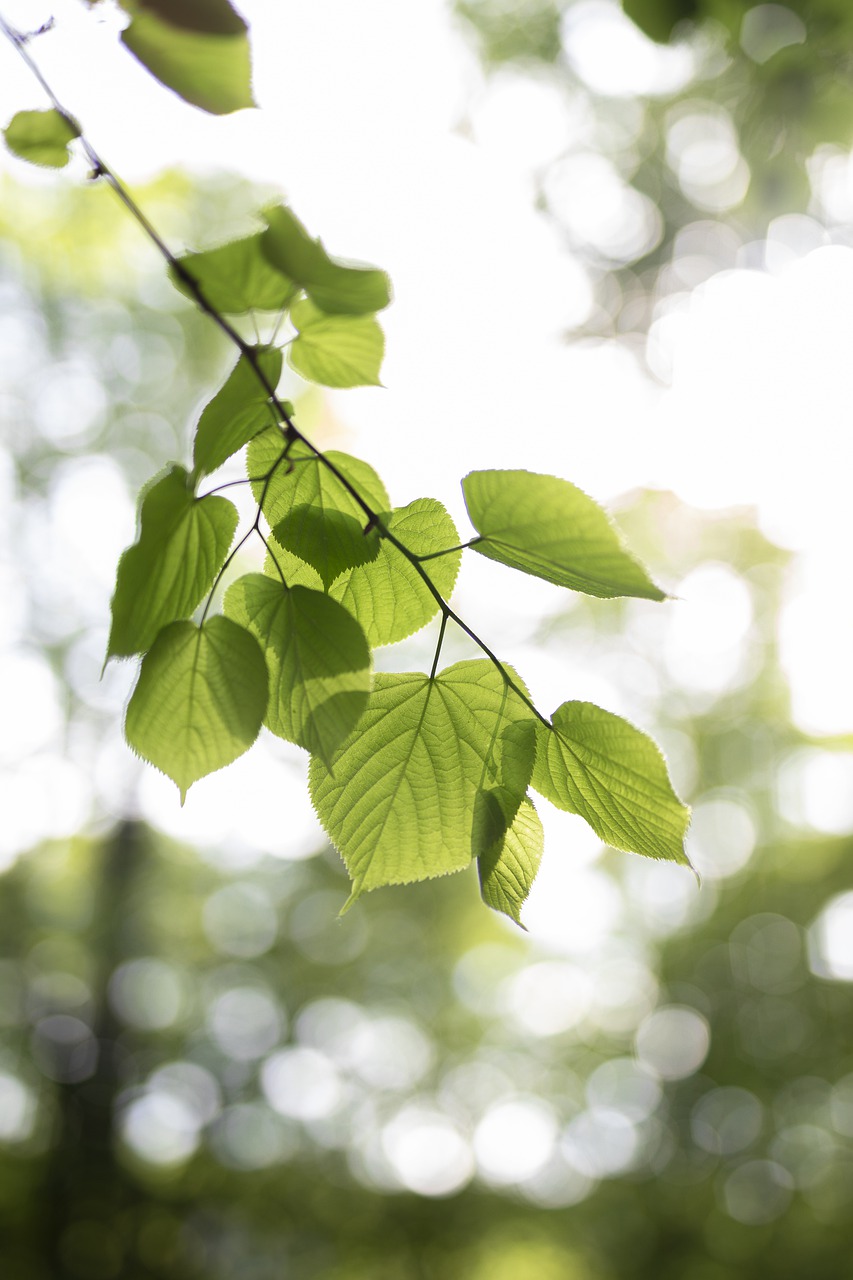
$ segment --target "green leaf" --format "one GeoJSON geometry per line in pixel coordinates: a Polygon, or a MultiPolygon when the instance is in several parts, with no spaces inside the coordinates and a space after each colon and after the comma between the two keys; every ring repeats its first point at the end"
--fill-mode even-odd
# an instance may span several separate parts
{"type": "MultiPolygon", "coordinates": [[[[189,253],[178,259],[181,269],[192,277],[211,306],[222,313],[242,314],[252,310],[265,311],[282,310],[296,294],[296,285],[272,265],[261,249],[261,232],[205,251],[189,253]]],[[[176,288],[194,301],[195,294],[180,273],[170,266],[169,276],[176,288]]]]}
{"type": "Polygon", "coordinates": [[[683,845],[690,814],[673,790],[662,754],[652,739],[623,719],[588,702],[565,702],[552,716],[552,730],[537,722],[537,755],[532,786],[559,808],[582,816],[603,841],[619,849],[690,865],[683,845]]]}
{"type": "Polygon", "coordinates": [[[107,656],[128,656],[149,649],[163,626],[190,615],[212,584],[228,553],[239,520],[235,505],[218,495],[195,499],[184,467],[175,466],[144,493],[140,511],[140,532],[137,542],[123,553],[118,567],[116,588],[112,602],[112,622],[107,656]]]}
{"type": "Polygon", "coordinates": [[[130,3],[126,0],[122,0],[122,6],[129,11],[140,9],[151,12],[180,28],[213,34],[238,34],[247,30],[246,23],[226,0],[134,0],[130,3]]]}
{"type": "Polygon", "coordinates": [[[574,485],[558,478],[519,470],[471,472],[462,482],[466,505],[472,522],[481,536],[471,544],[472,549],[491,559],[558,585],[599,597],[634,596],[663,601],[667,596],[651,580],[644,568],[625,547],[618,532],[606,512],[574,485]]]}
{"type": "Polygon", "coordinates": [[[289,362],[296,371],[306,378],[330,387],[344,388],[362,385],[380,385],[379,372],[384,352],[384,337],[381,327],[373,316],[326,315],[306,299],[291,307],[291,319],[299,331],[289,348],[289,362]]]}
{"type": "Polygon", "coordinates": [[[275,526],[273,533],[276,543],[314,568],[326,589],[347,569],[376,559],[380,549],[378,535],[364,533],[364,521],[333,509],[325,511],[316,505],[300,504],[292,508],[286,517],[275,526]]]}
{"type": "Polygon", "coordinates": [[[30,110],[17,112],[3,132],[8,149],[21,158],[37,165],[58,168],[66,166],[70,159],[69,144],[80,135],[80,128],[72,119],[56,110],[30,110]]]}
{"type": "MultiPolygon", "coordinates": [[[[360,622],[372,646],[391,644],[418,631],[438,612],[439,604],[413,565],[396,547],[373,531],[367,536],[379,542],[378,555],[370,562],[346,571],[333,582],[329,590],[360,622]]],[[[421,498],[382,517],[387,528],[413,553],[424,556],[459,546],[459,537],[452,519],[441,503],[433,499],[421,498]]],[[[427,561],[424,567],[439,594],[447,601],[452,592],[461,562],[461,550],[455,550],[427,561]]]]}
{"type": "Polygon", "coordinates": [[[270,697],[265,722],[272,732],[327,760],[359,720],[366,706],[371,682],[370,653],[363,631],[347,611],[323,593],[297,586],[287,591],[281,583],[259,574],[249,574],[234,582],[225,597],[224,608],[227,615],[253,632],[264,649],[270,676],[270,697]]]}
{"type": "MultiPolygon", "coordinates": [[[[257,502],[263,500],[263,511],[270,525],[274,526],[284,519],[294,505],[314,505],[324,512],[335,511],[349,515],[365,523],[366,517],[361,506],[341,482],[308,445],[297,440],[289,450],[288,461],[275,470],[264,492],[264,482],[256,480],[252,487],[257,502]]],[[[384,485],[375,470],[365,462],[340,451],[328,450],[325,456],[375,512],[386,511],[391,505],[384,485]]],[[[267,475],[281,456],[284,448],[280,431],[270,429],[256,436],[250,445],[247,457],[248,476],[255,478],[267,475]]]]}
{"type": "Polygon", "coordinates": [[[212,114],[225,114],[254,105],[251,89],[251,64],[249,43],[245,30],[223,34],[184,27],[156,14],[133,6],[133,19],[121,36],[121,40],[134,56],[162,83],[186,101],[212,114]]]}
{"type": "MultiPolygon", "coordinates": [[[[245,355],[241,355],[225,383],[203,410],[197,427],[194,445],[194,473],[199,477],[212,473],[258,434],[269,427],[274,414],[268,393],[251,362],[245,355]]],[[[269,386],[275,389],[281,376],[282,358],[280,350],[269,347],[255,347],[255,358],[269,386]]],[[[275,431],[280,443],[281,432],[275,431]]]]}
{"type": "Polygon", "coordinates": [[[127,709],[125,730],[128,743],[139,754],[178,784],[183,804],[188,788],[200,778],[231,763],[253,744],[261,727],[267,704],[267,668],[258,641],[246,630],[223,616],[214,616],[200,628],[190,621],[174,622],[163,630],[142,662],[139,678],[127,709]]]}
{"type": "Polygon", "coordinates": [[[262,249],[274,266],[304,288],[316,305],[326,312],[354,315],[371,315],[387,306],[391,298],[390,282],[386,273],[373,267],[347,263],[330,257],[321,242],[312,238],[287,206],[279,206],[266,212],[268,230],[262,236],[262,249]]]}
{"type": "Polygon", "coordinates": [[[480,855],[478,865],[482,900],[492,909],[507,915],[521,925],[520,913],[539,868],[544,846],[544,834],[541,822],[531,801],[525,797],[521,803],[511,826],[487,853],[480,855]]]}
{"type": "Polygon", "coordinates": [[[699,13],[699,6],[696,0],[623,0],[623,9],[627,16],[650,38],[660,43],[665,43],[670,40],[676,26],[683,21],[695,20],[699,13]]]}
{"type": "MultiPolygon", "coordinates": [[[[382,885],[417,881],[458,871],[491,848],[491,827],[480,822],[478,799],[495,781],[516,778],[516,768],[503,769],[508,737],[518,747],[517,728],[533,715],[490,662],[480,660],[456,664],[433,679],[419,673],[377,675],[367,708],[356,729],[326,765],[314,756],[309,771],[309,787],[319,818],[342,855],[354,884],[351,902],[362,893],[382,885]]],[[[533,764],[533,736],[528,734],[527,776],[533,764]]]]}

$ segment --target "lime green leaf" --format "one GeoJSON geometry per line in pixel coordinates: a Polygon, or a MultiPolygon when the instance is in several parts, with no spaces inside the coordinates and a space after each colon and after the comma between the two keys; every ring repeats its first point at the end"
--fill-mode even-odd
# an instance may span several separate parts
{"type": "Polygon", "coordinates": [[[343,262],[329,257],[321,241],[313,239],[288,207],[279,206],[266,212],[268,230],[262,235],[262,248],[273,265],[304,288],[316,305],[326,312],[354,315],[370,315],[388,306],[391,297],[390,282],[386,273],[376,268],[343,262]]]}
{"type": "Polygon", "coordinates": [[[471,544],[474,550],[491,559],[562,586],[599,597],[634,596],[661,601],[667,597],[650,579],[644,568],[624,546],[619,533],[603,509],[573,484],[558,478],[519,470],[471,472],[462,482],[470,519],[481,536],[471,544]]]}
{"type": "Polygon", "coordinates": [[[140,755],[172,779],[180,789],[182,804],[192,783],[232,762],[252,745],[260,730],[267,704],[267,668],[258,642],[249,632],[223,616],[215,616],[200,628],[190,621],[175,622],[165,628],[143,660],[139,678],[127,709],[125,730],[128,743],[140,755]]]}
{"type": "Polygon", "coordinates": [[[531,801],[523,798],[512,824],[501,839],[496,842],[488,852],[479,856],[478,865],[482,900],[494,910],[501,912],[520,924],[520,913],[539,868],[544,846],[544,834],[541,822],[531,801]]]}
{"type": "Polygon", "coordinates": [[[323,593],[297,586],[289,590],[264,575],[252,574],[237,580],[230,588],[224,602],[225,614],[254,632],[265,652],[270,678],[270,697],[265,722],[272,732],[327,760],[354,727],[366,707],[371,680],[370,653],[363,631],[347,611],[323,593]]]}
{"type": "MultiPolygon", "coordinates": [[[[309,787],[319,818],[343,857],[354,884],[352,898],[382,885],[417,881],[458,871],[491,847],[478,817],[478,796],[500,777],[506,781],[516,771],[502,769],[506,740],[531,714],[490,661],[480,660],[456,664],[432,680],[424,674],[378,675],[361,722],[326,765],[314,756],[309,771],[309,787]]],[[[532,735],[527,736],[530,751],[527,774],[532,766],[532,735]]]]}
{"type": "Polygon", "coordinates": [[[292,367],[304,377],[326,386],[343,388],[364,385],[380,385],[379,372],[384,352],[384,335],[378,322],[371,316],[326,315],[306,299],[291,307],[291,319],[299,331],[289,348],[289,360],[292,367]]]}
{"type": "MultiPolygon", "coordinates": [[[[396,547],[373,531],[367,537],[379,541],[378,554],[373,561],[346,571],[333,582],[329,590],[360,622],[372,646],[391,644],[418,631],[438,612],[439,604],[413,565],[396,547]]],[[[452,519],[441,503],[433,499],[421,498],[382,517],[387,528],[413,553],[424,556],[459,546],[459,537],[452,519]]],[[[447,601],[452,592],[461,562],[461,551],[456,550],[425,562],[424,568],[439,594],[447,601]]]]}
{"type": "Polygon", "coordinates": [[[245,30],[223,34],[184,27],[150,12],[134,9],[133,19],[121,36],[122,42],[158,80],[186,101],[213,114],[225,114],[254,105],[251,89],[251,66],[249,42],[245,30]]]}
{"type": "Polygon", "coordinates": [[[55,109],[19,111],[3,132],[8,149],[21,158],[37,165],[58,168],[64,167],[69,162],[70,156],[68,148],[71,141],[80,136],[79,126],[71,119],[55,109]]]}
{"type": "MultiPolygon", "coordinates": [[[[225,383],[203,410],[197,427],[194,445],[194,464],[196,476],[201,477],[214,471],[260,432],[268,428],[274,415],[268,392],[249,359],[242,354],[225,383]]],[[[268,385],[275,390],[281,375],[282,359],[280,350],[268,347],[255,347],[255,357],[268,385]]],[[[281,432],[275,431],[280,443],[281,432]]]]}
{"type": "MultiPolygon", "coordinates": [[[[257,234],[204,251],[186,254],[178,260],[182,269],[196,282],[208,303],[221,313],[242,314],[251,310],[265,311],[282,310],[295,295],[296,287],[292,281],[275,268],[261,250],[261,235],[257,234]]],[[[193,300],[196,296],[178,271],[170,267],[170,277],[176,288],[193,300]]]]}
{"type": "Polygon", "coordinates": [[[552,730],[537,723],[537,755],[532,786],[559,808],[582,816],[604,842],[624,850],[689,865],[683,842],[689,820],[689,809],[678,799],[668,776],[665,761],[654,741],[625,720],[588,702],[566,702],[552,715],[552,730]]]}
{"type": "MultiPolygon", "coordinates": [[[[257,502],[263,500],[263,511],[271,527],[285,518],[294,505],[314,505],[324,512],[337,511],[367,523],[363,508],[330,469],[319,460],[315,452],[307,445],[297,441],[289,450],[287,462],[276,468],[266,488],[263,481],[255,480],[253,490],[257,502]]],[[[384,485],[373,468],[359,459],[339,451],[329,450],[324,455],[374,511],[386,511],[391,505],[384,485]]],[[[280,432],[271,428],[255,437],[248,450],[247,461],[248,474],[251,478],[266,476],[276,464],[284,449],[280,432]]]]}
{"type": "Polygon", "coordinates": [[[112,623],[107,656],[126,656],[149,649],[161,628],[175,620],[186,617],[195,609],[214,580],[228,553],[239,518],[233,504],[220,496],[194,498],[185,469],[176,465],[145,492],[141,506],[139,538],[122,556],[118,567],[116,588],[112,602],[112,623]]]}

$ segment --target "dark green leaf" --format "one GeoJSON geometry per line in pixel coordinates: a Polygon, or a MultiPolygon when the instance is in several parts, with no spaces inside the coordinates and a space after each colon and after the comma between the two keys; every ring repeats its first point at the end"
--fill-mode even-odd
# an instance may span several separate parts
{"type": "MultiPolygon", "coordinates": [[[[361,722],[326,765],[313,757],[309,773],[311,795],[321,821],[343,857],[354,883],[352,898],[381,885],[418,881],[459,870],[488,850],[484,828],[478,820],[478,797],[500,777],[514,774],[502,769],[506,738],[520,724],[530,720],[531,713],[489,661],[456,663],[433,680],[420,673],[378,675],[361,722]]],[[[530,753],[526,773],[532,766],[532,735],[527,736],[530,753]]]]}
{"type": "Polygon", "coordinates": [[[64,167],[69,162],[70,156],[68,148],[71,141],[80,136],[79,126],[67,116],[56,110],[51,109],[39,111],[31,110],[17,112],[3,133],[8,149],[21,158],[37,165],[58,168],[64,167]]]}
{"type": "Polygon", "coordinates": [[[320,240],[312,239],[302,224],[287,206],[279,206],[266,212],[268,231],[262,235],[262,248],[273,265],[304,288],[316,305],[326,312],[356,315],[371,315],[389,305],[391,295],[388,275],[377,268],[346,263],[329,257],[320,240]]]}
{"type": "Polygon", "coordinates": [[[163,630],[143,660],[138,681],[128,706],[125,729],[128,742],[136,752],[171,778],[180,789],[182,804],[189,787],[198,779],[229,764],[253,744],[261,727],[267,704],[267,667],[258,642],[250,633],[227,618],[215,616],[200,628],[190,621],[175,622],[163,630]]]}
{"type": "Polygon", "coordinates": [[[662,755],[653,740],[625,720],[588,702],[566,702],[553,714],[551,730],[537,722],[537,754],[532,786],[559,808],[582,816],[604,842],[624,850],[689,865],[683,842],[691,814],[673,790],[662,755]]]}
{"type": "Polygon", "coordinates": [[[112,623],[107,656],[126,656],[148,650],[165,624],[189,616],[211,586],[228,553],[238,521],[237,510],[229,500],[216,496],[195,499],[185,469],[175,465],[144,494],[140,514],[140,532],[137,542],[122,555],[118,568],[116,588],[112,602],[112,623]]]}
{"type": "Polygon", "coordinates": [[[226,34],[214,34],[184,27],[145,10],[134,10],[133,19],[121,36],[122,42],[158,80],[186,101],[213,114],[225,114],[254,105],[251,89],[251,66],[249,42],[245,30],[226,34]]]}
{"type": "Polygon", "coordinates": [[[298,504],[274,527],[273,534],[277,544],[314,568],[326,589],[347,569],[375,560],[380,550],[378,536],[364,534],[364,520],[333,509],[325,510],[316,505],[298,504]]]}
{"type": "Polygon", "coordinates": [[[615,526],[601,507],[574,485],[555,477],[518,470],[471,472],[462,482],[469,517],[481,536],[471,544],[474,550],[491,559],[556,584],[599,597],[634,596],[663,601],[667,596],[651,580],[644,568],[625,547],[615,526]]]}
{"type": "MultiPolygon", "coordinates": [[[[202,411],[194,442],[194,465],[196,475],[200,477],[213,472],[259,433],[269,427],[275,416],[267,389],[249,359],[242,354],[224,385],[202,411]]],[[[282,358],[280,350],[268,347],[254,348],[258,365],[269,387],[275,389],[281,376],[282,358]]],[[[281,441],[281,433],[276,431],[277,438],[281,441]]]]}
{"type": "Polygon", "coordinates": [[[327,315],[306,299],[291,306],[291,319],[299,331],[289,348],[289,360],[293,368],[306,378],[330,387],[344,388],[365,385],[380,385],[379,374],[384,352],[384,335],[378,322],[371,316],[327,315]]]}
{"type": "Polygon", "coordinates": [[[272,732],[327,760],[359,720],[366,705],[371,682],[370,652],[362,630],[348,612],[323,593],[296,586],[291,591],[264,575],[252,574],[237,580],[230,588],[223,603],[227,615],[250,629],[257,637],[265,651],[270,678],[270,698],[265,722],[272,732]]]}
{"type": "MultiPolygon", "coordinates": [[[[265,311],[282,310],[296,294],[295,284],[275,268],[261,250],[261,233],[257,234],[209,250],[186,254],[178,260],[182,269],[192,277],[211,306],[222,313],[242,314],[251,310],[265,311]]],[[[171,267],[170,276],[174,285],[188,297],[195,300],[195,295],[179,272],[171,267]]]]}
{"type": "Polygon", "coordinates": [[[238,34],[246,31],[246,24],[226,0],[122,0],[122,7],[131,12],[140,9],[156,14],[165,21],[182,29],[221,35],[238,34]]]}
{"type": "Polygon", "coordinates": [[[489,907],[508,916],[520,924],[520,913],[539,868],[544,845],[544,834],[541,822],[531,801],[523,798],[510,827],[488,852],[480,856],[478,864],[482,899],[489,907]]]}
{"type": "Polygon", "coordinates": [[[695,19],[699,11],[697,0],[623,0],[623,8],[627,16],[650,38],[660,43],[668,42],[676,26],[683,21],[695,19]]]}

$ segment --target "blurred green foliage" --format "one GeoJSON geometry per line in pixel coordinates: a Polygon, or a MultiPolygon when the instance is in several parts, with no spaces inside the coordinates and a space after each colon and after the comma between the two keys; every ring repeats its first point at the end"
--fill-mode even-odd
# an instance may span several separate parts
{"type": "Polygon", "coordinates": [[[761,240],[775,217],[806,214],[814,223],[788,227],[789,233],[848,242],[849,215],[832,189],[853,140],[853,93],[849,73],[853,47],[853,8],[832,0],[753,5],[737,0],[625,0],[622,8],[610,0],[527,0],[522,6],[498,0],[457,0],[456,11],[475,35],[493,84],[507,83],[507,75],[518,75],[562,94],[567,137],[564,146],[534,173],[539,203],[585,263],[597,300],[579,331],[594,334],[645,332],[675,299],[723,268],[761,263],[761,240]],[[599,217],[590,220],[585,208],[592,184],[598,188],[599,217]]]}

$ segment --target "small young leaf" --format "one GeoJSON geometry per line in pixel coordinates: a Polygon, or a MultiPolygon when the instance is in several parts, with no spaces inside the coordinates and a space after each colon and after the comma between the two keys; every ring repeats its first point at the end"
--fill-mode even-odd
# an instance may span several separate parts
{"type": "MultiPolygon", "coordinates": [[[[251,310],[264,311],[281,310],[291,301],[297,290],[296,285],[272,265],[260,248],[261,232],[207,251],[188,253],[179,259],[180,266],[199,286],[207,302],[219,312],[241,315],[251,310]]],[[[170,278],[177,289],[194,301],[195,295],[179,272],[170,267],[170,278]]]]}
{"type": "Polygon", "coordinates": [[[384,336],[381,328],[373,316],[326,315],[306,299],[291,308],[291,318],[299,331],[289,349],[289,362],[296,371],[306,378],[330,387],[344,388],[365,385],[380,385],[379,372],[384,352],[384,336]]]}
{"type": "Polygon", "coordinates": [[[471,544],[474,550],[491,559],[559,585],[598,597],[635,596],[656,600],[666,599],[665,593],[654,584],[643,567],[624,546],[621,537],[605,511],[573,484],[558,478],[519,470],[471,472],[462,482],[466,505],[472,522],[481,536],[471,544]]]}
{"type": "MultiPolygon", "coordinates": [[[[203,410],[197,427],[194,445],[194,469],[198,477],[210,474],[263,430],[269,428],[274,412],[270,405],[269,395],[248,358],[242,354],[225,383],[203,410]]],[[[275,389],[281,376],[282,358],[280,350],[269,347],[255,347],[255,357],[268,385],[275,389]]],[[[276,431],[276,436],[281,444],[281,433],[276,431]]]]}
{"type": "MultiPolygon", "coordinates": [[[[532,715],[490,662],[480,660],[456,664],[432,680],[424,674],[378,675],[365,712],[354,733],[344,742],[327,765],[314,756],[309,771],[309,788],[320,819],[341,854],[354,882],[353,897],[382,885],[422,880],[460,870],[489,849],[476,816],[478,795],[500,775],[506,737],[512,728],[532,715]]],[[[529,735],[530,752],[527,773],[532,769],[533,739],[529,735]]]]}
{"type": "Polygon", "coordinates": [[[58,168],[64,167],[70,161],[69,144],[80,135],[79,126],[71,119],[55,109],[19,111],[3,132],[8,149],[21,158],[37,165],[58,168]]]}
{"type": "Polygon", "coordinates": [[[371,682],[370,653],[364,634],[350,614],[325,594],[297,586],[290,590],[262,574],[249,574],[237,580],[227,592],[223,606],[228,617],[252,630],[264,648],[270,677],[270,697],[265,722],[272,732],[327,760],[357,723],[366,706],[371,682]]]}
{"type": "Polygon", "coordinates": [[[148,650],[165,624],[190,615],[210,588],[228,553],[239,518],[234,504],[219,496],[194,498],[185,469],[175,466],[147,490],[141,503],[139,540],[121,555],[112,605],[112,622],[107,656],[127,656],[148,650]]]}
{"type": "MultiPolygon", "coordinates": [[[[276,468],[268,484],[256,479],[252,486],[256,500],[263,503],[263,511],[270,525],[274,526],[287,516],[293,506],[314,505],[322,512],[336,511],[353,517],[365,524],[366,517],[362,507],[329,468],[321,462],[309,446],[298,441],[288,451],[288,460],[276,468]]],[[[374,511],[387,511],[391,505],[384,485],[374,469],[359,459],[339,451],[329,450],[324,455],[361,496],[374,511]]],[[[270,429],[256,436],[250,445],[247,457],[247,472],[251,478],[266,476],[281,457],[284,448],[281,435],[276,429],[270,429]]]]}
{"type": "MultiPolygon", "coordinates": [[[[378,555],[370,562],[346,571],[333,582],[329,590],[360,622],[372,647],[391,644],[418,631],[438,612],[439,604],[413,565],[396,547],[373,531],[367,537],[379,541],[378,555]]],[[[459,545],[459,537],[452,519],[442,504],[434,499],[421,498],[383,517],[386,527],[416,555],[428,555],[459,545]]],[[[456,550],[427,561],[424,567],[436,589],[446,601],[452,594],[461,561],[461,551],[456,550]]]]}
{"type": "Polygon", "coordinates": [[[180,789],[182,803],[192,782],[231,763],[253,744],[261,727],[267,704],[267,668],[258,641],[246,630],[223,616],[214,616],[200,628],[190,621],[174,622],[163,630],[142,662],[139,678],[127,709],[125,730],[128,743],[136,752],[172,779],[180,789]]]}
{"type": "Polygon", "coordinates": [[[287,206],[279,206],[266,212],[268,230],[262,236],[262,248],[273,265],[304,288],[315,304],[328,314],[371,315],[389,305],[391,295],[388,275],[377,268],[347,263],[331,258],[319,240],[312,239],[302,224],[287,206]]]}
{"type": "Polygon", "coordinates": [[[561,705],[553,715],[551,730],[537,722],[537,754],[532,786],[558,807],[583,817],[603,841],[619,849],[689,865],[683,842],[691,813],[674,793],[661,752],[651,738],[623,719],[588,702],[567,702],[561,705]]]}
{"type": "Polygon", "coordinates": [[[478,865],[482,900],[492,909],[507,915],[520,925],[520,913],[539,868],[544,846],[544,834],[541,822],[531,801],[525,798],[521,803],[511,826],[487,853],[480,855],[478,865]]]}
{"type": "Polygon", "coordinates": [[[245,28],[224,34],[177,24],[155,13],[135,8],[132,20],[121,36],[122,42],[155,78],[186,101],[212,114],[225,114],[254,105],[251,89],[251,61],[249,44],[245,28]]]}

